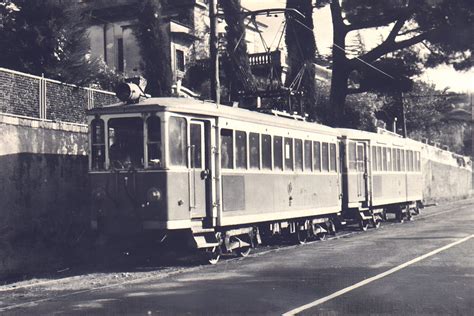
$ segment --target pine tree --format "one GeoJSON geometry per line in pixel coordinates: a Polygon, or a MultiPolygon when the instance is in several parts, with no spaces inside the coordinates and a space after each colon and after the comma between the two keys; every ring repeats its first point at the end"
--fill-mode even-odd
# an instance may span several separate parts
{"type": "Polygon", "coordinates": [[[157,0],[145,0],[140,3],[138,25],[135,30],[135,34],[137,38],[140,49],[142,60],[141,68],[144,76],[148,82],[146,92],[153,96],[171,96],[172,77],[170,49],[169,25],[166,21],[162,11],[161,1],[157,0]]]}
{"type": "Polygon", "coordinates": [[[314,27],[312,13],[313,9],[311,0],[287,0],[286,8],[297,9],[304,17],[297,14],[291,13],[287,15],[287,24],[285,36],[285,40],[288,52],[288,60],[289,72],[288,72],[285,85],[289,86],[297,76],[300,71],[304,71],[301,83],[301,90],[303,94],[302,101],[303,109],[301,114],[308,112],[313,116],[316,111],[315,107],[316,103],[316,92],[315,69],[314,64],[315,58],[318,54],[313,31],[314,27]]]}

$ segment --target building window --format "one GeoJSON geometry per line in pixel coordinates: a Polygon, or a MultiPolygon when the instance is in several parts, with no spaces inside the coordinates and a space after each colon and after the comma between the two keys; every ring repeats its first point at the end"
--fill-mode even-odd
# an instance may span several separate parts
{"type": "Polygon", "coordinates": [[[176,49],[176,69],[183,72],[185,71],[185,62],[184,53],[182,50],[176,49]]]}

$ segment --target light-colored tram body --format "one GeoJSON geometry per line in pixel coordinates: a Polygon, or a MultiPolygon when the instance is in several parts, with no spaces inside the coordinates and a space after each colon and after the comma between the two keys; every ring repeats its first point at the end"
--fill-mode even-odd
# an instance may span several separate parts
{"type": "Polygon", "coordinates": [[[92,228],[109,233],[163,232],[176,231],[186,232],[197,248],[215,250],[217,246],[227,251],[235,250],[243,254],[262,237],[284,233],[294,236],[301,241],[312,235],[317,235],[333,229],[333,220],[341,211],[342,198],[338,140],[341,135],[338,130],[317,124],[198,101],[180,98],[151,98],[135,104],[118,104],[90,110],[88,114],[90,129],[90,176],[93,193],[92,228]]]}
{"type": "Polygon", "coordinates": [[[341,133],[341,145],[343,149],[342,161],[343,177],[343,213],[348,219],[358,220],[361,228],[366,229],[369,221],[376,227],[386,212],[396,214],[398,220],[402,221],[405,216],[411,218],[411,210],[417,212],[421,206],[422,196],[421,144],[412,140],[400,137],[394,134],[380,134],[348,129],[338,129],[341,133]]]}

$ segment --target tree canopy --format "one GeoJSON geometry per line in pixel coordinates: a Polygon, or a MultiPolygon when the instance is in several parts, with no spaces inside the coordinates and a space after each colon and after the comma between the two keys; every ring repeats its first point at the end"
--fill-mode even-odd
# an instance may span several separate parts
{"type": "Polygon", "coordinates": [[[37,75],[41,75],[66,82],[81,85],[93,83],[101,83],[104,87],[113,80],[115,76],[104,64],[90,57],[87,29],[88,25],[86,16],[82,14],[81,8],[75,2],[65,3],[56,1],[6,0],[0,6],[0,47],[2,47],[2,53],[0,57],[0,66],[37,75]]]}
{"type": "MultiPolygon", "coordinates": [[[[349,78],[354,72],[359,73],[359,77],[367,79],[376,71],[386,73],[385,77],[392,80],[386,79],[385,89],[400,90],[403,86],[403,81],[407,76],[396,70],[409,67],[418,61],[427,67],[432,67],[442,63],[452,64],[456,69],[467,69],[472,67],[471,53],[474,43],[471,39],[472,35],[472,24],[474,16],[474,8],[468,0],[421,0],[417,1],[403,0],[390,0],[386,1],[368,0],[345,0],[341,1],[333,1],[329,4],[331,11],[333,27],[333,40],[334,44],[332,57],[333,67],[330,101],[334,115],[329,123],[333,125],[344,125],[346,111],[345,104],[346,96],[354,92],[358,93],[370,90],[374,87],[362,81],[360,86],[355,90],[349,89],[349,78]],[[389,28],[386,37],[377,45],[367,51],[361,51],[354,57],[348,56],[346,48],[347,35],[351,32],[381,27],[389,28]],[[409,48],[413,49],[417,44],[417,55],[411,56],[416,58],[399,58],[409,48]],[[387,62],[389,57],[393,62],[387,62]]],[[[320,0],[319,5],[326,5],[328,1],[320,0]]],[[[373,80],[381,89],[379,80],[373,80]]]]}

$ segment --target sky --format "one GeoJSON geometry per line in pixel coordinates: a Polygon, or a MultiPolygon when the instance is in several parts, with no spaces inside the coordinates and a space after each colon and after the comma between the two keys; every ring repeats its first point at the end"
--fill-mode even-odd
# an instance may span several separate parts
{"type": "MultiPolygon", "coordinates": [[[[474,92],[474,68],[466,72],[455,71],[451,66],[446,65],[442,65],[432,69],[428,69],[418,78],[429,83],[435,84],[437,89],[442,89],[449,87],[449,91],[456,92],[474,92]]],[[[317,46],[320,53],[324,55],[331,53],[332,39],[332,22],[329,7],[325,7],[314,11],[313,16],[314,28],[317,46]]],[[[264,38],[268,44],[275,42],[273,48],[275,48],[279,35],[280,26],[283,20],[283,15],[276,17],[259,17],[259,21],[264,23],[269,26],[263,33],[264,38]],[[276,36],[277,40],[273,41],[276,36]]],[[[241,0],[242,5],[249,10],[255,10],[267,8],[284,8],[286,4],[286,0],[241,0]]],[[[380,41],[380,37],[384,30],[380,29],[378,30],[369,30],[363,34],[363,39],[368,49],[371,45],[375,45],[380,41]]],[[[351,42],[349,38],[347,42],[351,42]]],[[[283,46],[285,41],[282,41],[283,46]]]]}

